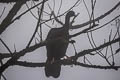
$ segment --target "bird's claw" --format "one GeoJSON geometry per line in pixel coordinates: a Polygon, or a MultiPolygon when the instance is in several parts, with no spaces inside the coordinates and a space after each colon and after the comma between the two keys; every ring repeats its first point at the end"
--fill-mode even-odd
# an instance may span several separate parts
{"type": "Polygon", "coordinates": [[[74,42],[75,44],[75,40],[70,40],[72,41],[68,41],[73,44],[74,42]]]}

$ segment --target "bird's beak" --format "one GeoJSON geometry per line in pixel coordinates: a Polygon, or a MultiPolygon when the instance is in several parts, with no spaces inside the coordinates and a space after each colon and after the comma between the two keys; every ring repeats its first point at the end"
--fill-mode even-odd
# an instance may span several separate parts
{"type": "Polygon", "coordinates": [[[78,13],[73,16],[77,17],[80,13],[78,13]]]}

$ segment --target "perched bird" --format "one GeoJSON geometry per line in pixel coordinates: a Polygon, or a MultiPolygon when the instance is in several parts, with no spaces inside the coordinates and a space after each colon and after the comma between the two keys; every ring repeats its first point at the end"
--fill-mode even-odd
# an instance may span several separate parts
{"type": "Polygon", "coordinates": [[[49,32],[47,36],[46,40],[51,41],[46,45],[47,53],[47,58],[46,63],[47,65],[45,67],[45,73],[47,77],[52,76],[55,78],[56,78],[60,76],[61,66],[60,64],[54,64],[54,62],[60,60],[63,56],[64,58],[69,42],[69,30],[70,18],[73,16],[75,16],[75,13],[72,11],[70,11],[66,14],[65,19],[65,25],[64,23],[63,27],[57,28],[52,28],[49,32]]]}

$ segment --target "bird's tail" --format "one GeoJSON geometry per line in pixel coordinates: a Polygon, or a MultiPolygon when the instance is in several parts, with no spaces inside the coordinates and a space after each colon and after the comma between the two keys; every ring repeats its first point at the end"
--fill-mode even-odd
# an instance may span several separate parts
{"type": "Polygon", "coordinates": [[[51,77],[58,78],[60,76],[61,66],[60,64],[50,63],[48,63],[45,67],[45,73],[47,77],[53,76],[51,77]]]}

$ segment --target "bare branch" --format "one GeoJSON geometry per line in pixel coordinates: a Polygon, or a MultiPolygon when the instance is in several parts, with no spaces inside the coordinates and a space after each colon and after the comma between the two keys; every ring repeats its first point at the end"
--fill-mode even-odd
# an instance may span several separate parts
{"type": "Polygon", "coordinates": [[[42,7],[41,5],[41,10],[38,21],[36,27],[36,28],[28,44],[26,47],[29,47],[33,39],[34,38],[37,31],[39,27],[39,24],[41,28],[41,26],[40,22],[42,14],[44,7],[45,1],[47,0],[43,0],[42,7]]]}
{"type": "Polygon", "coordinates": [[[16,2],[16,3],[13,7],[9,12],[5,19],[4,19],[0,25],[0,34],[9,26],[12,20],[17,13],[19,11],[23,4],[25,4],[26,1],[22,0],[24,1],[16,2]]]}
{"type": "Polygon", "coordinates": [[[92,49],[84,50],[78,53],[77,55],[73,56],[74,59],[78,59],[78,58],[90,53],[91,52],[101,49],[108,46],[112,44],[120,41],[120,37],[116,39],[109,42],[107,42],[97,47],[92,49]]]}
{"type": "MultiPolygon", "coordinates": [[[[25,54],[33,51],[40,47],[45,46],[48,41],[47,41],[40,43],[30,47],[22,50],[19,52],[18,52],[15,54],[14,55],[11,59],[7,61],[4,65],[0,67],[0,73],[1,75],[3,71],[10,66],[12,65],[10,64],[14,65],[14,62],[18,60],[20,57],[25,55],[25,54]]],[[[76,60],[78,58],[85,55],[90,53],[91,52],[98,50],[102,48],[107,47],[107,46],[117,42],[120,41],[120,37],[112,41],[108,42],[107,42],[104,44],[97,47],[93,49],[91,49],[85,50],[80,52],[74,56],[70,57],[76,60]]]]}
{"type": "MultiPolygon", "coordinates": [[[[13,20],[13,18],[19,10],[24,3],[25,5],[25,2],[22,3],[22,1],[19,3],[18,1],[11,10],[8,15],[9,16],[5,18],[0,25],[0,34],[11,24],[18,19],[21,19],[19,18],[28,12],[32,9],[33,9],[37,6],[43,3],[44,2],[41,2],[30,8],[15,18],[13,20]],[[21,3],[21,4],[20,5],[20,3],[21,3]],[[17,7],[17,8],[16,9],[16,7],[17,7]],[[13,15],[13,13],[14,13],[14,14],[13,15]],[[6,22],[7,22],[7,23],[6,24],[6,22]]],[[[45,2],[47,1],[49,0],[45,0],[45,2]]]]}
{"type": "MultiPolygon", "coordinates": [[[[80,66],[88,68],[92,68],[103,69],[113,69],[118,70],[120,67],[120,66],[108,66],[94,65],[90,65],[78,62],[72,61],[65,59],[64,60],[60,60],[55,62],[54,64],[58,65],[56,64],[67,65],[73,65],[80,66]]],[[[47,64],[45,62],[39,63],[25,62],[20,61],[16,61],[14,65],[17,65],[27,67],[43,67],[47,64]]]]}
{"type": "MultiPolygon", "coordinates": [[[[15,2],[19,2],[23,0],[21,0],[0,0],[0,3],[8,3],[15,2]]],[[[29,0],[24,0],[25,1],[31,1],[29,0]]],[[[33,0],[36,1],[40,1],[38,0],[33,0]]]]}
{"type": "Polygon", "coordinates": [[[1,18],[5,10],[5,6],[0,16],[0,18],[1,18]]]}
{"type": "MultiPolygon", "coordinates": [[[[119,8],[120,2],[120,0],[114,7],[102,15],[98,17],[95,19],[94,20],[95,22],[101,20],[102,19],[113,12],[118,6],[119,8]]],[[[92,20],[90,21],[88,21],[84,23],[77,25],[73,25],[75,26],[70,27],[70,29],[76,29],[81,28],[88,25],[94,21],[92,20]]]]}
{"type": "Polygon", "coordinates": [[[4,45],[11,55],[12,57],[12,53],[8,46],[6,45],[4,41],[0,38],[0,40],[2,43],[4,45]]]}

